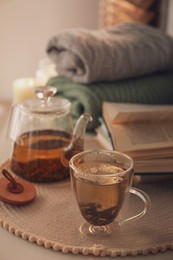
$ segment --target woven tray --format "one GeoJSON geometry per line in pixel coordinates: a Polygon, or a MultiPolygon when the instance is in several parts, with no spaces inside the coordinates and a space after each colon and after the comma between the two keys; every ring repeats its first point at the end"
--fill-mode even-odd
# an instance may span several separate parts
{"type": "MultiPolygon", "coordinates": [[[[173,217],[173,205],[172,200],[173,196],[173,183],[160,183],[148,185],[144,185],[140,187],[150,195],[152,203],[152,209],[143,218],[124,225],[122,229],[110,237],[95,238],[94,236],[86,236],[79,232],[80,225],[84,222],[74,201],[71,190],[70,181],[47,184],[40,184],[36,185],[37,193],[37,198],[30,204],[23,206],[12,206],[0,202],[0,222],[1,226],[13,234],[31,242],[50,248],[56,251],[61,251],[65,253],[81,254],[86,255],[90,254],[104,256],[112,256],[110,257],[120,256],[156,253],[160,251],[165,251],[169,249],[173,249],[173,227],[172,223],[173,217]]],[[[139,211],[139,200],[133,199],[131,204],[130,215],[139,211]]],[[[4,167],[8,170],[8,163],[4,167]]],[[[3,169],[1,165],[0,170],[3,169]]]]}

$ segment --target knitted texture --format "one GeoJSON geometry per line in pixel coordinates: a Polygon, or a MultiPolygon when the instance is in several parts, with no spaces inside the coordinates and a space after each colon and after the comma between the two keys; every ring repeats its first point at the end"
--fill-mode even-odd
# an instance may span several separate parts
{"type": "Polygon", "coordinates": [[[132,22],[130,23],[124,23],[113,26],[114,27],[98,30],[89,30],[82,28],[74,28],[62,30],[54,37],[52,37],[48,43],[47,52],[50,57],[56,65],[59,75],[67,77],[78,83],[87,83],[98,82],[102,80],[110,81],[151,74],[152,73],[173,68],[173,38],[157,28],[139,23],[132,22]]]}
{"type": "Polygon", "coordinates": [[[173,72],[162,72],[161,74],[157,73],[149,76],[145,76],[131,79],[118,81],[108,82],[102,82],[90,84],[90,86],[86,85],[78,84],[66,78],[62,77],[55,77],[50,79],[47,84],[49,85],[56,86],[58,90],[57,95],[64,97],[68,99],[72,102],[72,107],[71,112],[74,119],[77,119],[82,113],[86,112],[92,114],[93,120],[88,126],[87,130],[92,130],[99,125],[98,119],[102,114],[102,105],[103,101],[146,104],[173,104],[173,72]]]}

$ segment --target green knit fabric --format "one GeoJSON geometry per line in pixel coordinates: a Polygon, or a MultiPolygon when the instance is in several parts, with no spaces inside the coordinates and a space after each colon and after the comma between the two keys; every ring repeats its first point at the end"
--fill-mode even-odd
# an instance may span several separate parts
{"type": "Polygon", "coordinates": [[[147,104],[173,104],[173,72],[162,72],[164,73],[155,74],[142,77],[125,80],[110,82],[103,82],[95,83],[87,85],[77,84],[66,78],[60,77],[56,77],[52,78],[48,81],[48,85],[56,86],[58,89],[57,95],[64,97],[68,99],[72,102],[72,107],[71,112],[74,119],[77,119],[82,113],[86,112],[91,114],[93,118],[93,122],[88,125],[88,130],[92,130],[99,125],[98,117],[102,116],[102,105],[103,101],[117,102],[147,104]]]}

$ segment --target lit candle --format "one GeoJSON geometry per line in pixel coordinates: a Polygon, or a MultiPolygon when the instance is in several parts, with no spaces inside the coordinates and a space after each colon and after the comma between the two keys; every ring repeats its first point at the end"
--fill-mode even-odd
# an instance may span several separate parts
{"type": "Polygon", "coordinates": [[[27,78],[22,78],[16,79],[13,83],[13,103],[16,103],[21,102],[27,99],[29,99],[35,97],[35,94],[33,90],[34,87],[39,86],[39,83],[37,79],[35,78],[29,77],[27,78]]]}

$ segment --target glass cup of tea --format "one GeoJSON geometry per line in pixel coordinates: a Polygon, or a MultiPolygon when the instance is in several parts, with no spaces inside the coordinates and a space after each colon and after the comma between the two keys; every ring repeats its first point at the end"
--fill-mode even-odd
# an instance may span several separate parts
{"type": "Polygon", "coordinates": [[[144,207],[142,211],[136,215],[124,219],[118,220],[118,225],[121,225],[125,223],[142,217],[150,208],[151,204],[149,196],[143,191],[136,188],[132,187],[132,183],[134,171],[134,164],[132,158],[125,154],[114,151],[102,150],[89,150],[79,153],[72,157],[69,163],[72,188],[74,196],[81,214],[86,222],[80,227],[80,231],[85,234],[104,235],[108,235],[112,233],[112,222],[117,222],[118,216],[123,205],[126,197],[129,194],[133,194],[139,197],[143,201],[144,207]]]}

